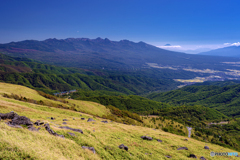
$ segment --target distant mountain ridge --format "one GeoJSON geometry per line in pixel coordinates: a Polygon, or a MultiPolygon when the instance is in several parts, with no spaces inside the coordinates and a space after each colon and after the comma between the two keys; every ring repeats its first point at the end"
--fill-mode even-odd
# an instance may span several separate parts
{"type": "Polygon", "coordinates": [[[233,58],[226,59],[226,58],[187,54],[178,52],[170,51],[153,46],[143,42],[136,43],[128,40],[112,41],[106,38],[105,39],[99,38],[94,39],[84,38],[75,38],[59,39],[51,38],[43,41],[32,40],[28,40],[17,42],[13,42],[4,44],[0,44],[0,52],[11,56],[29,58],[51,64],[69,67],[74,67],[90,69],[104,69],[117,70],[126,69],[131,70],[149,67],[146,63],[155,63],[163,65],[175,65],[196,68],[206,68],[212,68],[218,66],[222,67],[221,62],[228,61],[237,61],[233,58]]]}
{"type": "Polygon", "coordinates": [[[52,39],[47,39],[43,41],[29,40],[22,41],[18,42],[13,42],[5,44],[0,44],[0,52],[6,53],[12,56],[25,57],[38,60],[44,62],[72,67],[91,68],[123,68],[129,68],[142,66],[147,60],[147,62],[151,61],[144,53],[151,51],[152,55],[156,57],[159,52],[163,52],[168,54],[172,51],[167,51],[142,42],[135,43],[127,40],[115,41],[111,41],[105,37],[105,39],[99,38],[94,39],[82,38],[73,38],[61,39],[59,40],[54,38],[52,39]],[[47,55],[48,59],[45,59],[47,55]],[[91,66],[88,64],[91,63],[91,66]]]}
{"type": "Polygon", "coordinates": [[[43,41],[31,40],[26,40],[18,42],[12,42],[4,44],[0,44],[0,48],[3,49],[13,50],[18,48],[21,49],[42,51],[50,52],[63,51],[81,51],[84,49],[90,51],[104,51],[105,48],[106,50],[106,44],[109,48],[113,49],[116,49],[120,47],[124,49],[128,49],[133,48],[138,49],[149,48],[153,48],[157,49],[157,48],[151,45],[147,44],[143,42],[139,42],[137,43],[129,41],[130,40],[111,41],[107,38],[103,39],[99,37],[95,39],[83,38],[72,38],[62,39],[50,38],[43,41]]]}
{"type": "Polygon", "coordinates": [[[221,48],[213,50],[206,52],[202,52],[198,54],[202,55],[206,55],[217,56],[234,57],[240,57],[240,46],[231,46],[229,47],[221,48]]]}

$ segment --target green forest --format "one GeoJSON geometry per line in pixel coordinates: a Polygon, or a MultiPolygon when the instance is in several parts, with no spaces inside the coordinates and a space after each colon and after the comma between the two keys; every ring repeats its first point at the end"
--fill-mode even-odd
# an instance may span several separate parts
{"type": "MultiPolygon", "coordinates": [[[[34,89],[43,91],[47,93],[51,93],[63,91],[67,91],[72,89],[97,90],[101,90],[115,92],[128,95],[133,94],[139,95],[144,94],[155,91],[165,91],[175,89],[180,83],[174,81],[174,80],[162,78],[162,79],[152,77],[153,75],[160,77],[161,73],[159,75],[155,75],[150,71],[148,75],[136,73],[132,75],[131,72],[120,72],[114,73],[111,71],[105,71],[89,70],[76,68],[72,68],[60,67],[52,65],[45,64],[29,59],[23,58],[19,58],[11,57],[0,53],[0,81],[10,83],[22,85],[29,87],[34,89]]],[[[144,71],[147,73],[149,71],[144,71]]]]}
{"type": "MultiPolygon", "coordinates": [[[[177,106],[178,105],[200,105],[212,108],[228,116],[233,117],[240,117],[240,108],[238,107],[240,104],[240,99],[239,101],[240,93],[240,87],[239,83],[234,85],[229,85],[223,86],[213,85],[207,86],[209,85],[197,85],[187,86],[180,89],[162,93],[155,93],[148,95],[148,98],[152,99],[152,100],[164,102],[177,106]]],[[[233,82],[229,82],[230,84],[235,83],[233,82]]]]}

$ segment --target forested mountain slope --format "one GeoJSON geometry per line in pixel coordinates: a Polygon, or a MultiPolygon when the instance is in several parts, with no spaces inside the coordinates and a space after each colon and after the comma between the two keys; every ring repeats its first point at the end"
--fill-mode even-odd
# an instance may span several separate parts
{"type": "Polygon", "coordinates": [[[195,85],[183,87],[183,88],[167,92],[161,93],[154,93],[148,96],[150,99],[158,101],[165,102],[176,105],[184,105],[182,104],[191,105],[201,105],[215,109],[228,116],[240,117],[240,85],[238,84],[236,85],[231,85],[220,87],[222,86],[210,85],[211,86],[203,85],[195,86],[195,85]]]}
{"type": "MultiPolygon", "coordinates": [[[[124,94],[142,94],[157,90],[164,91],[174,89],[181,83],[175,81],[171,79],[164,78],[160,79],[156,77],[162,77],[162,72],[155,74],[151,72],[145,71],[146,74],[143,74],[135,72],[132,75],[131,72],[114,72],[114,73],[102,71],[92,70],[85,70],[77,68],[72,68],[60,67],[52,65],[45,64],[30,59],[22,58],[11,57],[0,53],[0,81],[9,83],[20,84],[32,88],[40,90],[51,93],[62,91],[67,91],[73,89],[98,90],[102,90],[114,92],[118,92],[124,94]]],[[[174,75],[174,73],[170,73],[169,75],[174,75]]]]}
{"type": "Polygon", "coordinates": [[[240,57],[240,47],[238,46],[228,46],[230,47],[226,47],[213,50],[205,52],[198,53],[201,55],[206,55],[217,56],[232,57],[240,57]]]}

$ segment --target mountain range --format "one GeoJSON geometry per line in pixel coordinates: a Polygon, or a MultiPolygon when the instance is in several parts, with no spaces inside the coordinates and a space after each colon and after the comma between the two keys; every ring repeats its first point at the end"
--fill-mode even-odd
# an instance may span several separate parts
{"type": "Polygon", "coordinates": [[[184,49],[180,46],[179,45],[175,46],[170,45],[172,44],[166,44],[163,46],[157,46],[160,48],[168,50],[177,52],[181,52],[189,54],[197,54],[201,52],[206,52],[211,50],[213,50],[209,48],[205,48],[189,49],[184,49]]]}
{"type": "MultiPolygon", "coordinates": [[[[33,133],[24,124],[18,128],[9,128],[13,123],[5,119],[1,121],[2,133],[9,136],[1,139],[13,139],[13,137],[30,136],[20,139],[22,144],[33,137],[40,136],[47,139],[37,142],[38,146],[48,150],[45,146],[46,141],[57,149],[56,143],[71,144],[61,147],[64,151],[69,150],[69,146],[73,145],[78,150],[69,152],[72,156],[79,152],[83,158],[82,147],[93,147],[100,159],[160,159],[166,155],[170,155],[174,159],[185,159],[194,153],[199,157],[204,156],[210,159],[209,150],[205,150],[202,143],[198,146],[196,140],[207,142],[210,148],[217,151],[221,147],[215,148],[209,142],[239,151],[240,127],[239,93],[240,89],[239,81],[211,82],[206,82],[202,85],[188,86],[178,89],[186,79],[191,83],[194,78],[210,77],[235,78],[238,74],[238,66],[234,65],[240,60],[238,58],[198,55],[192,55],[164,50],[142,42],[135,43],[127,40],[118,41],[111,41],[107,39],[70,38],[61,40],[55,39],[49,39],[42,41],[30,40],[0,44],[0,83],[1,93],[0,100],[1,104],[0,109],[2,114],[13,110],[21,115],[28,116],[33,121],[49,123],[38,127],[39,132],[33,133]],[[176,142],[176,134],[184,136],[188,134],[187,126],[193,128],[190,140],[182,137],[176,142]],[[47,129],[51,126],[55,130],[54,135],[60,135],[66,138],[59,140],[58,136],[53,143],[53,137],[47,129]],[[146,133],[153,137],[154,141],[145,141],[141,139],[146,133]],[[56,96],[52,93],[74,90],[76,92],[56,96]],[[120,150],[117,143],[129,146],[128,152],[120,150]],[[190,147],[184,155],[178,151],[181,146],[190,147]],[[169,137],[162,137],[166,132],[174,133],[169,137]],[[74,128],[81,128],[83,133],[76,133],[74,128]],[[148,149],[155,145],[159,148],[154,151],[148,149]],[[209,123],[219,124],[218,123],[227,125],[209,125],[209,123]],[[96,122],[83,121],[87,118],[96,122]],[[65,129],[71,129],[74,133],[70,133],[65,129]],[[167,152],[159,153],[166,148],[167,152]],[[105,137],[103,144],[101,138],[105,137]],[[12,135],[13,130],[17,135],[12,135]],[[129,138],[132,138],[130,143],[129,138]]],[[[12,157],[12,148],[8,148],[10,141],[5,141],[0,148],[5,154],[0,158],[11,159],[18,157],[26,159],[24,152],[28,153],[27,158],[38,159],[34,153],[25,148],[17,151],[12,157]]],[[[20,148],[19,141],[12,147],[20,148]]],[[[90,153],[86,159],[94,159],[90,153]]],[[[35,143],[28,143],[34,148],[35,143]]],[[[45,159],[50,159],[47,153],[45,159]]],[[[61,151],[55,153],[65,153],[61,151]]]]}
{"type": "Polygon", "coordinates": [[[238,46],[231,46],[229,47],[221,48],[213,50],[206,52],[202,52],[198,54],[200,55],[205,55],[218,56],[233,57],[240,57],[240,47],[238,46]]]}
{"type": "Polygon", "coordinates": [[[57,39],[53,38],[42,41],[32,40],[28,40],[17,42],[13,42],[4,44],[0,44],[0,52],[12,56],[29,58],[40,61],[56,65],[92,69],[107,69],[114,70],[131,69],[131,70],[149,67],[148,63],[154,63],[166,66],[166,65],[175,66],[180,66],[196,68],[208,68],[213,69],[218,67],[222,68],[222,62],[228,61],[233,62],[237,60],[233,58],[227,58],[199,55],[194,55],[170,51],[166,50],[141,42],[136,43],[128,40],[112,41],[106,38],[105,39],[99,38],[94,39],[82,38],[77,38],[57,39]]]}

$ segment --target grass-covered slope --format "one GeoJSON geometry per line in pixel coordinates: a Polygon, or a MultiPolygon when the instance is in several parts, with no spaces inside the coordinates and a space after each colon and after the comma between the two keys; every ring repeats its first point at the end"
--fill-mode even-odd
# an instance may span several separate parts
{"type": "Polygon", "coordinates": [[[74,110],[87,113],[91,113],[93,115],[101,116],[106,115],[104,116],[108,115],[109,111],[106,107],[97,103],[91,102],[80,101],[72,100],[68,100],[69,103],[63,103],[57,100],[57,101],[46,98],[42,96],[36,91],[32,89],[19,85],[10,84],[6,83],[1,83],[0,81],[0,94],[4,95],[5,94],[9,95],[14,94],[19,96],[24,97],[31,100],[40,101],[44,104],[50,106],[58,107],[63,107],[74,110]]]}
{"type": "Polygon", "coordinates": [[[85,108],[89,108],[89,105],[93,107],[88,114],[82,113],[66,109],[52,107],[20,101],[3,97],[3,93],[7,94],[13,92],[16,94],[20,94],[25,97],[40,100],[48,100],[41,96],[37,92],[22,86],[0,83],[0,89],[1,93],[0,98],[0,113],[6,113],[12,111],[16,112],[21,116],[25,116],[31,119],[32,122],[39,120],[49,124],[52,129],[59,134],[64,135],[65,138],[56,137],[50,134],[41,126],[39,132],[34,132],[30,131],[24,126],[22,128],[12,128],[5,124],[5,120],[0,120],[0,159],[87,159],[91,160],[98,159],[134,159],[132,160],[141,159],[167,159],[166,155],[170,156],[174,159],[188,159],[189,154],[195,154],[199,159],[202,155],[207,159],[237,159],[234,157],[229,157],[223,156],[219,157],[210,157],[210,151],[221,152],[236,152],[236,151],[208,143],[199,141],[189,138],[188,141],[184,141],[185,137],[172,134],[160,130],[156,130],[139,126],[126,125],[114,122],[104,123],[100,122],[104,119],[91,116],[97,108],[104,113],[108,113],[107,109],[99,104],[93,105],[90,102],[78,101],[79,107],[83,108],[83,112],[85,108]],[[60,129],[59,126],[67,126],[74,128],[81,129],[84,134],[65,129],[60,129]],[[91,151],[82,149],[82,146],[94,147],[96,151],[94,155],[91,151]],[[140,138],[143,134],[154,138],[151,142],[140,138]],[[81,120],[81,118],[92,118],[96,120],[94,123],[81,120]],[[121,144],[128,146],[128,151],[117,148],[121,144]],[[176,150],[180,147],[187,147],[189,150],[176,150]],[[209,146],[210,150],[203,149],[205,145],[209,146]],[[67,124],[63,125],[63,119],[67,119],[67,124]],[[76,136],[69,135],[68,132],[74,133],[76,136]],[[51,121],[50,117],[57,118],[51,121]],[[156,139],[163,140],[159,143],[156,139]]]}
{"type": "Polygon", "coordinates": [[[204,85],[202,86],[196,86],[192,85],[194,86],[187,86],[180,89],[162,93],[154,93],[148,96],[150,99],[158,101],[165,102],[176,105],[184,105],[182,104],[191,105],[201,105],[215,109],[224,114],[228,116],[233,116],[240,117],[240,85],[232,85],[220,87],[221,86],[213,86],[215,85],[209,86],[204,85]]]}

